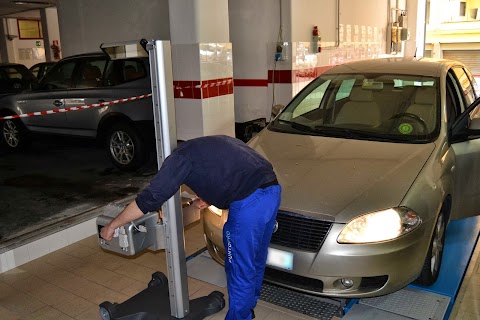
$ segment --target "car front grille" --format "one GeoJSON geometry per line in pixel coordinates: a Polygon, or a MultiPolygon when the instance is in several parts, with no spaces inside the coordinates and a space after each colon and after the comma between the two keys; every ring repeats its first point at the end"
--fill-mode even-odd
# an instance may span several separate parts
{"type": "Polygon", "coordinates": [[[278,229],[272,236],[271,243],[289,248],[307,251],[316,252],[320,249],[332,225],[332,222],[320,220],[305,216],[281,210],[279,210],[277,215],[278,229]]]}
{"type": "Polygon", "coordinates": [[[268,282],[272,282],[281,285],[294,288],[301,289],[313,292],[322,293],[323,289],[323,282],[317,279],[309,278],[293,274],[267,267],[264,274],[264,280],[268,282]]]}

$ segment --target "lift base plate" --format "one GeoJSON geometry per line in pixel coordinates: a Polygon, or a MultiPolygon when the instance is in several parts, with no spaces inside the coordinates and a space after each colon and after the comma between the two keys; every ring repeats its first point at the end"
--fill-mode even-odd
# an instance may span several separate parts
{"type": "MultiPolygon", "coordinates": [[[[106,301],[100,304],[100,313],[102,320],[151,320],[174,319],[180,319],[171,316],[169,289],[168,286],[168,280],[164,274],[160,272],[156,272],[152,274],[152,279],[148,284],[147,288],[124,302],[119,304],[106,301]]],[[[207,296],[202,297],[189,301],[190,313],[182,319],[191,320],[203,319],[220,311],[225,307],[224,294],[218,291],[214,291],[207,296]]]]}

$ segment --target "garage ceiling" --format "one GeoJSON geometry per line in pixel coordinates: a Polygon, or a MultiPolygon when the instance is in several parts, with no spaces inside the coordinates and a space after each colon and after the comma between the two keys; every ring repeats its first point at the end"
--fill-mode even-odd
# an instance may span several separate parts
{"type": "Polygon", "coordinates": [[[56,0],[22,0],[24,1],[16,0],[0,0],[0,17],[4,17],[6,16],[13,15],[27,11],[44,8],[56,6],[56,0]]]}

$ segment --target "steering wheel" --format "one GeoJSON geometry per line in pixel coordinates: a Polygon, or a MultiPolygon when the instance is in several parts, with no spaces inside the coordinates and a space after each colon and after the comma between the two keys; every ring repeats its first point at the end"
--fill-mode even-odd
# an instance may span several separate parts
{"type": "Polygon", "coordinates": [[[393,119],[408,118],[412,120],[413,120],[420,125],[422,129],[422,133],[427,133],[428,131],[428,127],[426,123],[422,118],[415,114],[406,112],[402,112],[394,115],[389,119],[393,119]]]}
{"type": "Polygon", "coordinates": [[[22,89],[22,81],[19,79],[15,79],[13,80],[12,80],[10,84],[11,88],[16,90],[19,91],[22,89]]]}

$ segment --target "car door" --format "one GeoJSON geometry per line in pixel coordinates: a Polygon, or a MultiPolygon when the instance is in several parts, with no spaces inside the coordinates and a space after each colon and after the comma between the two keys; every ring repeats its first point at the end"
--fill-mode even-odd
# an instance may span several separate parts
{"type": "MultiPolygon", "coordinates": [[[[78,69],[74,82],[73,88],[69,93],[65,100],[66,107],[72,107],[85,106],[108,101],[111,94],[109,88],[104,85],[104,77],[105,71],[111,62],[105,57],[92,57],[83,59],[78,69]]],[[[105,107],[92,107],[81,110],[68,112],[67,117],[68,126],[78,135],[91,137],[95,137],[99,120],[105,112],[105,107]]]]}
{"type": "MultiPolygon", "coordinates": [[[[480,173],[480,126],[476,128],[480,121],[480,99],[476,99],[469,107],[465,109],[452,126],[450,131],[451,149],[455,155],[454,178],[454,190],[452,208],[452,219],[456,219],[463,218],[480,214],[480,173]]],[[[471,101],[475,95],[473,92],[473,85],[468,78],[462,74],[462,70],[455,70],[456,78],[454,83],[457,94],[455,103],[466,105],[471,101]]]]}
{"type": "MultiPolygon", "coordinates": [[[[48,111],[54,109],[60,109],[65,107],[65,98],[72,85],[72,79],[76,66],[76,60],[66,60],[68,61],[59,62],[51,72],[40,81],[38,88],[27,94],[25,99],[18,101],[18,105],[23,113],[27,113],[43,111],[48,111]]],[[[64,112],[53,112],[50,114],[24,118],[24,123],[33,131],[52,133],[63,133],[67,130],[66,115],[64,112]]]]}

